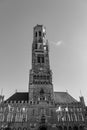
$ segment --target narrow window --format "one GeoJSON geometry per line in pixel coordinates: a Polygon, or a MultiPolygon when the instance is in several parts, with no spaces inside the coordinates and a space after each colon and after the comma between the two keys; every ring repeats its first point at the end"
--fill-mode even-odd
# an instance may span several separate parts
{"type": "Polygon", "coordinates": [[[49,79],[49,76],[47,76],[47,79],[49,79]]]}
{"type": "Polygon", "coordinates": [[[40,94],[41,95],[45,94],[44,93],[43,87],[42,89],[41,87],[40,94]]]}
{"type": "Polygon", "coordinates": [[[21,127],[19,127],[18,130],[21,130],[21,127]]]}
{"type": "Polygon", "coordinates": [[[37,49],[37,44],[35,44],[35,49],[37,49]]]}
{"type": "Polygon", "coordinates": [[[44,63],[44,57],[42,57],[42,63],[44,63]]]}
{"type": "Polygon", "coordinates": [[[42,39],[40,37],[39,42],[40,43],[42,43],[42,39]]]}
{"type": "Polygon", "coordinates": [[[41,31],[39,31],[39,36],[41,36],[41,31]]]}
{"type": "Polygon", "coordinates": [[[36,75],[32,76],[35,78],[33,79],[36,79],[36,75]]]}
{"type": "Polygon", "coordinates": [[[35,37],[37,37],[37,31],[35,34],[35,37]]]}
{"type": "Polygon", "coordinates": [[[30,104],[32,104],[32,101],[30,101],[30,104]]]}
{"type": "Polygon", "coordinates": [[[33,115],[34,117],[35,110],[33,108],[33,115]]]}
{"type": "Polygon", "coordinates": [[[40,57],[38,55],[38,63],[40,63],[40,57]]]}

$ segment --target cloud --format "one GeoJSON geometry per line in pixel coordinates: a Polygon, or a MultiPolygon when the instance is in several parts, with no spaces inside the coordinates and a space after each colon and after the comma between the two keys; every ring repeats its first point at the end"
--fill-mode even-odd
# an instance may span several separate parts
{"type": "Polygon", "coordinates": [[[49,42],[57,46],[61,46],[60,45],[65,43],[61,40],[56,42],[51,41],[49,42]]]}
{"type": "Polygon", "coordinates": [[[63,42],[62,40],[55,43],[57,44],[55,45],[59,46],[64,43],[63,42]]]}

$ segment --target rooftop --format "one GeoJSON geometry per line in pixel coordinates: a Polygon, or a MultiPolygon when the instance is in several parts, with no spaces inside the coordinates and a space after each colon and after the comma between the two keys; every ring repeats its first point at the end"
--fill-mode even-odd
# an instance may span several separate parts
{"type": "MultiPolygon", "coordinates": [[[[65,92],[54,92],[54,97],[55,103],[68,103],[77,102],[77,100],[72,97],[69,93],[65,92]]],[[[28,102],[29,97],[28,92],[17,92],[15,93],[5,101],[11,102],[10,101],[14,102],[14,101],[18,102],[19,101],[25,101],[23,102],[27,101],[28,102]]]]}

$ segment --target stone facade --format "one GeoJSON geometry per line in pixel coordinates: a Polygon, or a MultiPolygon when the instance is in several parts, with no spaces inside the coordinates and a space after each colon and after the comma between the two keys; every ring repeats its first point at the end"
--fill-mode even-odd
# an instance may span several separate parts
{"type": "Polygon", "coordinates": [[[49,48],[48,41],[46,38],[46,28],[42,25],[36,25],[34,28],[33,34],[32,53],[32,67],[30,71],[29,80],[29,92],[25,93],[19,93],[17,92],[10,97],[5,101],[1,100],[0,105],[0,129],[24,130],[81,130],[85,129],[86,125],[86,116],[85,118],[86,109],[83,97],[80,97],[80,101],[75,100],[69,93],[65,92],[54,92],[53,88],[52,79],[52,72],[50,68],[49,57],[49,48]]]}
{"type": "Polygon", "coordinates": [[[32,51],[32,70],[31,68],[30,73],[29,90],[29,101],[32,102],[36,102],[34,103],[41,102],[44,100],[49,102],[53,102],[53,92],[52,77],[52,73],[50,69],[49,60],[49,49],[48,42],[46,38],[46,31],[44,26],[42,25],[38,25],[34,27],[34,31],[33,34],[34,34],[33,38],[32,51]]]}

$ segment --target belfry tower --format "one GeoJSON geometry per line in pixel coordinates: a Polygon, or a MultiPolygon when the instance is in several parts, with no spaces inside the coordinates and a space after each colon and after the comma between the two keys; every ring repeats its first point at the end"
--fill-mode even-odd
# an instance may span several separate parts
{"type": "Polygon", "coordinates": [[[33,35],[32,52],[32,69],[30,70],[29,89],[29,102],[32,104],[33,103],[37,104],[45,102],[49,103],[53,103],[54,102],[53,93],[52,75],[52,73],[50,69],[49,56],[49,47],[48,42],[46,38],[46,30],[44,26],[42,25],[36,25],[33,30],[33,35]]]}

